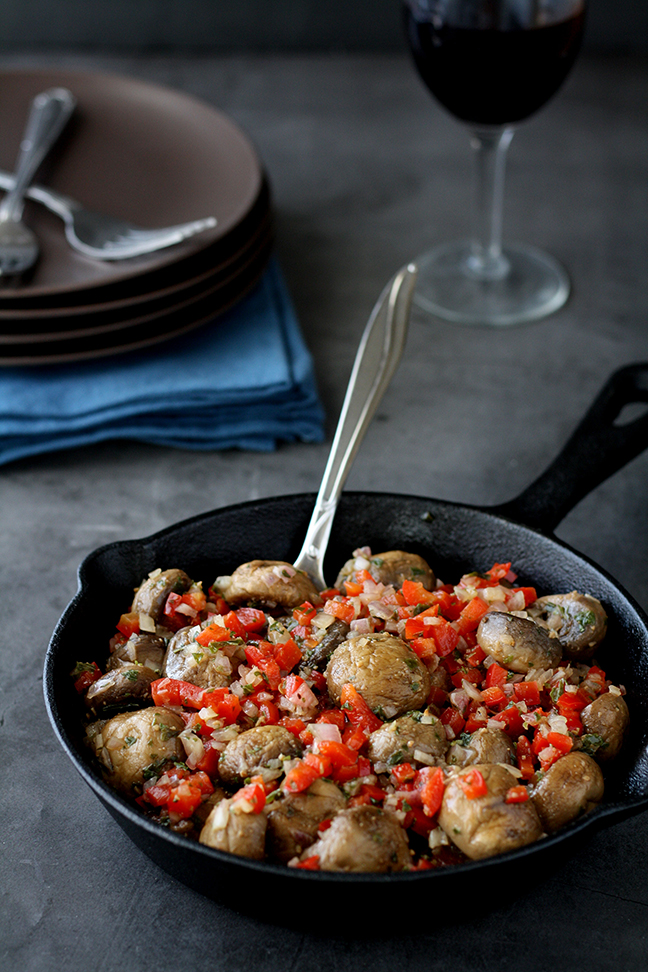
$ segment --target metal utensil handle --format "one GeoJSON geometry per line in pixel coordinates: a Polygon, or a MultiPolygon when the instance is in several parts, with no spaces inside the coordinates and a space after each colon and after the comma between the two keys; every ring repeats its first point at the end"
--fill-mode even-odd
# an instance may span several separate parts
{"type": "Polygon", "coordinates": [[[547,532],[552,531],[579,501],[648,447],[648,414],[644,413],[628,422],[618,422],[625,407],[633,404],[648,403],[648,363],[639,363],[621,368],[611,376],[559,454],[547,469],[516,498],[492,510],[547,532]]]}
{"type": "Polygon", "coordinates": [[[14,184],[0,204],[0,220],[20,220],[23,208],[25,191],[46,155],[60,134],[75,108],[76,100],[69,90],[62,88],[52,88],[37,95],[33,100],[17,159],[14,184]]]}
{"type": "Polygon", "coordinates": [[[326,586],[323,576],[322,564],[340,494],[357,451],[371,420],[400,360],[406,341],[410,307],[418,269],[412,264],[399,271],[385,288],[374,308],[359,345],[330,453],[302,549],[294,566],[309,573],[320,589],[326,586]]]}

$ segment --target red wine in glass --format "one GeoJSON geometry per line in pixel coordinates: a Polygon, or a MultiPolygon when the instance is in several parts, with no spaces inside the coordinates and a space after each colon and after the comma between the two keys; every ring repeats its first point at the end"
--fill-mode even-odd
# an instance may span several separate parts
{"type": "Polygon", "coordinates": [[[561,307],[569,294],[569,282],[563,269],[550,257],[530,247],[500,247],[504,164],[514,125],[536,112],[556,93],[571,70],[580,49],[585,22],[585,0],[401,0],[407,39],[419,74],[433,95],[450,113],[469,127],[478,162],[478,188],[474,238],[467,244],[449,244],[419,258],[419,284],[415,302],[437,316],[460,323],[510,324],[542,317],[561,307]]]}

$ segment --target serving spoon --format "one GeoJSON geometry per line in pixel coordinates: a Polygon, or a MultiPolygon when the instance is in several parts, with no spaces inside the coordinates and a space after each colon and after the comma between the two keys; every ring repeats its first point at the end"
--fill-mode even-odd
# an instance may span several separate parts
{"type": "Polygon", "coordinates": [[[18,276],[31,268],[38,258],[39,246],[36,236],[22,221],[25,195],[30,183],[49,150],[57,139],[74,110],[77,102],[71,92],[64,88],[51,88],[36,95],[32,102],[24,133],[21,142],[12,186],[0,204],[0,276],[18,276]]]}
{"type": "Polygon", "coordinates": [[[398,271],[384,289],[375,306],[363,333],[354,363],[329,456],[302,548],[293,566],[309,575],[318,589],[323,591],[327,586],[323,574],[323,562],[338,502],[353,461],[367,429],[399,363],[406,341],[411,303],[418,268],[412,263],[398,271]]]}

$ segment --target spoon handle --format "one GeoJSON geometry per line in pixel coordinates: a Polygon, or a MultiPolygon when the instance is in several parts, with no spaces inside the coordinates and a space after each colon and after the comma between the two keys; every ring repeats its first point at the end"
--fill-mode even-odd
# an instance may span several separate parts
{"type": "Polygon", "coordinates": [[[19,220],[22,214],[25,191],[49,150],[60,134],[75,108],[77,99],[65,88],[53,88],[36,95],[33,101],[21,142],[16,167],[14,184],[0,204],[0,221],[19,220]]]}
{"type": "Polygon", "coordinates": [[[318,589],[326,589],[326,584],[323,575],[323,561],[333,521],[344,483],[359,447],[377,407],[393,376],[405,346],[411,301],[418,269],[411,264],[399,271],[384,289],[372,312],[358,348],[333,442],[302,549],[293,566],[310,574],[318,589]]]}

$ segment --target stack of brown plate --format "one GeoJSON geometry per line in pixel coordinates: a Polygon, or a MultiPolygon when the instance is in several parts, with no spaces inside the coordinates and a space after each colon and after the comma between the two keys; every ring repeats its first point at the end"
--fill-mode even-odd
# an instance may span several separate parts
{"type": "Polygon", "coordinates": [[[30,102],[38,92],[57,85],[69,88],[79,101],[72,121],[38,174],[37,181],[79,201],[87,209],[108,214],[146,228],[161,227],[212,216],[218,220],[216,226],[184,242],[149,255],[111,262],[92,259],[73,250],[65,239],[63,221],[37,203],[28,201],[23,218],[39,237],[42,253],[30,277],[17,285],[7,282],[0,290],[0,365],[11,366],[69,362],[134,350],[175,336],[214,319],[248,292],[261,275],[267,263],[272,245],[272,218],[268,186],[257,153],[247,137],[227,116],[205,103],[178,92],[126,77],[65,71],[0,72],[0,170],[13,171],[30,102]]]}

